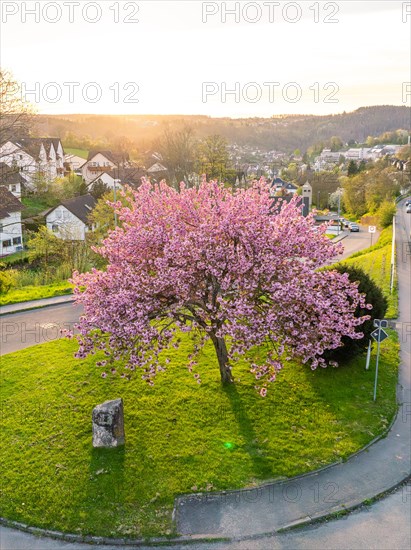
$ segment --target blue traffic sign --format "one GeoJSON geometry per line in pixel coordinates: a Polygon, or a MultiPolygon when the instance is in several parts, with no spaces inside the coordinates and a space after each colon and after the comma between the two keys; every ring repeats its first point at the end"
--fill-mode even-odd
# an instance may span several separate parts
{"type": "Polygon", "coordinates": [[[372,338],[377,342],[381,342],[387,338],[388,338],[388,334],[381,328],[374,330],[371,334],[372,338]]]}

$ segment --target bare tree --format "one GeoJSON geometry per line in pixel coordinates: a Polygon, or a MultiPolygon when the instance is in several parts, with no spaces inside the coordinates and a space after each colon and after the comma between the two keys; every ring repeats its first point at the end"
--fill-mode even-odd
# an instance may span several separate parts
{"type": "Polygon", "coordinates": [[[9,140],[28,136],[33,125],[34,110],[31,104],[24,100],[21,93],[21,87],[10,72],[0,68],[0,145],[9,140]]]}
{"type": "Polygon", "coordinates": [[[190,186],[194,183],[193,178],[195,170],[195,166],[197,149],[197,143],[195,139],[193,129],[187,125],[183,125],[180,129],[172,130],[167,126],[162,135],[155,145],[156,148],[162,157],[162,161],[167,170],[170,184],[177,188],[179,183],[183,181],[190,186]]]}

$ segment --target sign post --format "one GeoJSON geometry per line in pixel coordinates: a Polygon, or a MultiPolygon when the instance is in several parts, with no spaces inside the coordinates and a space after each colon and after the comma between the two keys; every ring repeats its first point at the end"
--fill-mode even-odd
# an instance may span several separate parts
{"type": "Polygon", "coordinates": [[[376,226],[369,226],[368,230],[370,234],[371,238],[371,242],[370,246],[372,246],[373,239],[373,235],[376,231],[376,226]]]}
{"type": "Polygon", "coordinates": [[[367,352],[366,365],[366,370],[370,369],[369,368],[371,355],[371,340],[370,338],[367,352]]]}
{"type": "Polygon", "coordinates": [[[380,343],[388,337],[388,334],[382,329],[388,326],[388,321],[378,319],[374,319],[374,326],[378,328],[372,332],[371,335],[374,340],[377,341],[377,351],[376,366],[374,386],[374,391],[373,400],[376,401],[377,386],[378,376],[379,356],[380,352],[380,343]]]}

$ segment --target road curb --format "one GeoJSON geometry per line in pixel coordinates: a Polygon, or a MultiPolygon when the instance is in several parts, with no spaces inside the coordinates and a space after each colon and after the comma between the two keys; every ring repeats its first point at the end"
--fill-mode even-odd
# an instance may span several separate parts
{"type": "Polygon", "coordinates": [[[31,306],[25,307],[19,307],[18,309],[14,309],[13,306],[19,306],[24,304],[28,304],[30,302],[21,302],[14,304],[7,304],[0,307],[0,317],[7,315],[11,315],[16,313],[27,312],[38,309],[41,309],[54,306],[71,303],[75,301],[75,296],[71,294],[66,295],[62,295],[61,297],[56,297],[41,299],[37,301],[40,303],[34,303],[34,300],[31,306]],[[62,299],[59,301],[48,303],[44,303],[44,300],[54,299],[52,298],[69,298],[67,299],[62,299]],[[4,308],[9,308],[7,307],[13,308],[7,311],[4,311],[4,308]]]}
{"type": "MultiPolygon", "coordinates": [[[[128,547],[161,547],[166,545],[173,546],[190,546],[191,544],[235,542],[250,540],[257,540],[271,536],[284,534],[305,527],[333,520],[343,515],[347,515],[361,508],[370,504],[369,498],[362,501],[326,514],[321,514],[317,516],[306,516],[275,530],[241,537],[230,537],[207,535],[197,535],[177,537],[159,537],[145,540],[141,539],[112,538],[73,534],[33,527],[19,522],[5,519],[0,517],[0,525],[27,533],[36,536],[47,537],[51,539],[67,542],[83,544],[106,545],[128,547]]],[[[372,503],[380,500],[411,481],[411,475],[408,475],[401,481],[373,497],[372,503]]]]}
{"type": "MultiPolygon", "coordinates": [[[[172,546],[179,545],[189,546],[191,544],[206,543],[229,542],[252,540],[283,533],[306,526],[326,521],[342,514],[347,514],[367,504],[370,498],[366,498],[349,506],[341,506],[332,511],[316,516],[305,516],[300,518],[272,531],[253,534],[242,537],[234,536],[206,535],[183,535],[179,537],[156,537],[149,539],[141,539],[115,538],[87,535],[81,535],[40,528],[28,525],[24,523],[0,517],[0,525],[11,528],[34,535],[73,543],[130,547],[137,547],[148,546],[152,547],[163,546],[167,544],[172,546]]],[[[348,457],[347,461],[362,453],[367,452],[368,448],[387,436],[395,422],[402,405],[400,403],[390,424],[384,432],[375,438],[366,445],[348,457]]],[[[312,471],[296,476],[279,480],[275,483],[295,482],[302,478],[317,474],[323,471],[342,464],[341,460],[312,471]]],[[[411,473],[404,478],[373,497],[373,501],[378,500],[410,480],[411,473]]],[[[218,495],[243,491],[237,490],[206,493],[211,497],[218,497],[218,495]]],[[[174,523],[178,514],[178,502],[182,496],[176,498],[173,513],[174,523]]],[[[273,484],[273,482],[267,482],[256,487],[259,488],[273,484]]],[[[204,493],[189,494],[189,496],[200,496],[204,493]]],[[[250,489],[242,489],[246,491],[250,489]]]]}

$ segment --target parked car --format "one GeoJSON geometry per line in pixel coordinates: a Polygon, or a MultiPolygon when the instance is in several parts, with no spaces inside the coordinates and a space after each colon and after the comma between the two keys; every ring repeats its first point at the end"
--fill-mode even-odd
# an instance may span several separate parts
{"type": "Polygon", "coordinates": [[[360,228],[358,224],[352,222],[351,224],[350,222],[349,228],[350,232],[359,232],[360,230],[360,228]]]}
{"type": "Polygon", "coordinates": [[[407,199],[409,200],[406,200],[405,205],[406,207],[410,205],[411,205],[411,199],[407,199]]]}
{"type": "Polygon", "coordinates": [[[406,213],[411,213],[411,204],[409,204],[406,209],[406,213]]]}

